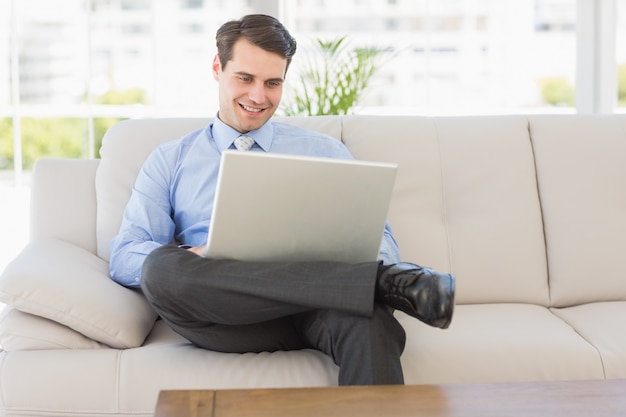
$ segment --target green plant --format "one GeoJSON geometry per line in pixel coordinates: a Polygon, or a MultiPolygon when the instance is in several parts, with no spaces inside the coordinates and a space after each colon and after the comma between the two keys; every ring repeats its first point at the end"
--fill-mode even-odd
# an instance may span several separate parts
{"type": "Polygon", "coordinates": [[[626,64],[622,64],[618,66],[618,100],[619,106],[626,106],[626,64]]]}
{"type": "Polygon", "coordinates": [[[571,107],[575,105],[575,91],[573,86],[566,78],[560,77],[555,77],[551,78],[546,78],[540,81],[541,88],[541,92],[544,103],[557,106],[567,106],[571,107]]]}
{"type": "MultiPolygon", "coordinates": [[[[75,118],[30,118],[26,117],[21,119],[22,163],[23,169],[31,169],[36,160],[43,157],[63,157],[78,158],[86,156],[82,138],[87,135],[87,125],[85,119],[75,118]]],[[[8,118],[0,124],[0,169],[9,169],[14,167],[13,124],[8,118]]]]}
{"type": "Polygon", "coordinates": [[[328,41],[317,39],[314,43],[314,53],[307,55],[308,59],[298,73],[298,82],[292,89],[283,107],[283,113],[288,116],[299,115],[334,115],[347,114],[351,112],[368,86],[371,79],[380,69],[385,51],[374,47],[363,47],[351,48],[345,36],[328,41]]]}

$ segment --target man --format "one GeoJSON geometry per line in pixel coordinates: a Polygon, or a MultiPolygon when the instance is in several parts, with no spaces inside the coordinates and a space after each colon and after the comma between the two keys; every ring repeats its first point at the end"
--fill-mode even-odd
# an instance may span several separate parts
{"type": "Polygon", "coordinates": [[[152,306],[173,329],[201,348],[225,352],[254,352],[314,348],[329,354],[339,366],[339,385],[400,384],[404,383],[400,360],[406,334],[392,314],[393,309],[399,309],[433,326],[447,328],[451,320],[454,304],[455,280],[453,276],[400,261],[399,250],[389,228],[385,229],[378,262],[351,264],[332,262],[303,262],[289,263],[218,260],[203,257],[205,247],[221,152],[234,146],[235,139],[244,133],[255,140],[251,151],[285,153],[336,158],[352,158],[340,141],[318,133],[270,121],[281,99],[285,75],[296,49],[296,42],[278,20],[264,15],[249,15],[240,20],[227,22],[217,32],[217,54],[212,64],[213,75],[219,84],[219,110],[213,124],[157,148],[146,161],[138,177],[118,235],[112,240],[111,278],[124,285],[141,287],[152,306]]]}

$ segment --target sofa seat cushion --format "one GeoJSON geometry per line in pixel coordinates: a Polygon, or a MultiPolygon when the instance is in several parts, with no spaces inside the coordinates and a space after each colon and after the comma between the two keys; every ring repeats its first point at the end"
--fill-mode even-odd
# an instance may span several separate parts
{"type": "Polygon", "coordinates": [[[25,351],[0,352],[0,383],[3,393],[0,397],[0,408],[12,415],[18,415],[133,416],[152,416],[159,392],[164,389],[207,389],[300,387],[337,385],[338,369],[330,357],[318,351],[308,349],[288,352],[229,354],[200,349],[173,332],[163,321],[159,319],[143,347],[121,350],[109,349],[25,351]]]}
{"type": "Polygon", "coordinates": [[[76,331],[93,340],[117,348],[127,348],[140,346],[156,321],[156,314],[140,292],[123,287],[111,280],[108,273],[108,264],[88,251],[66,242],[53,239],[44,239],[29,243],[16,259],[7,266],[0,280],[0,301],[20,311],[55,321],[76,331]]]}
{"type": "Polygon", "coordinates": [[[0,345],[5,351],[26,350],[69,349],[93,349],[105,346],[77,332],[68,327],[48,319],[19,311],[7,305],[0,316],[0,345]]]}
{"type": "Polygon", "coordinates": [[[124,351],[113,349],[62,349],[54,350],[0,352],[0,385],[2,392],[0,399],[0,407],[3,411],[2,416],[97,416],[118,415],[118,387],[115,382],[119,373],[119,364],[120,356],[124,351]]]}
{"type": "MultiPolygon", "coordinates": [[[[407,332],[407,343],[402,359],[406,384],[477,382],[604,379],[602,360],[596,348],[565,322],[545,307],[527,304],[485,304],[481,305],[457,305],[451,326],[444,331],[427,326],[401,313],[395,313],[407,332]]],[[[613,322],[616,326],[619,322],[615,317],[613,322]]]]}
{"type": "Polygon", "coordinates": [[[601,356],[606,378],[610,379],[621,378],[626,378],[626,333],[623,329],[623,321],[626,316],[626,301],[617,301],[615,302],[603,302],[591,303],[567,308],[553,309],[554,314],[561,318],[576,330],[582,337],[588,341],[597,349],[601,356]]]}

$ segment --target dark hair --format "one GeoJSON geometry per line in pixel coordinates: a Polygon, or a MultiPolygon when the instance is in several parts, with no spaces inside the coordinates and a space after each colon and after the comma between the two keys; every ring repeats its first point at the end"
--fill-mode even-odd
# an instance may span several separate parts
{"type": "Polygon", "coordinates": [[[216,43],[219,57],[222,68],[232,59],[233,51],[233,46],[238,39],[243,38],[266,51],[278,54],[287,59],[287,69],[296,50],[296,41],[289,33],[280,21],[271,16],[260,14],[253,14],[245,16],[239,20],[230,21],[222,25],[218,30],[216,34],[216,43]]]}

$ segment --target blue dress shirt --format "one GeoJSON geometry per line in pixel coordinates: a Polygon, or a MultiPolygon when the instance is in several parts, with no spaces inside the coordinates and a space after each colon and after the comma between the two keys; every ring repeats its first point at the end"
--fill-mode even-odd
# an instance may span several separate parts
{"type": "MultiPolygon", "coordinates": [[[[234,140],[241,134],[216,118],[213,123],[205,128],[190,133],[180,139],[168,142],[156,148],[147,159],[139,173],[125,211],[119,233],[111,242],[110,274],[113,280],[125,286],[139,286],[143,261],[150,252],[160,246],[174,242],[194,246],[206,245],[221,155],[225,149],[234,149],[234,140]]],[[[267,152],[347,159],[354,159],[347,148],[339,141],[332,137],[298,127],[270,121],[257,130],[248,133],[256,142],[250,151],[267,152]]],[[[386,263],[395,263],[400,261],[398,246],[387,224],[378,258],[386,263]]]]}

